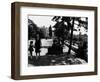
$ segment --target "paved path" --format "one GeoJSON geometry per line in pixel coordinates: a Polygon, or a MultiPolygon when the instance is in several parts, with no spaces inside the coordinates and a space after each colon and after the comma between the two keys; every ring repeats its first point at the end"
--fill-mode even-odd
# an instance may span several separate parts
{"type": "MultiPolygon", "coordinates": [[[[68,57],[68,60],[65,60],[65,56],[67,57],[67,55],[66,54],[64,55],[63,53],[63,56],[55,58],[54,60],[54,58],[50,60],[49,61],[46,55],[47,52],[48,54],[48,47],[51,46],[52,46],[53,41],[54,40],[50,39],[45,40],[47,39],[42,39],[41,42],[42,42],[42,46],[40,54],[40,58],[38,59],[36,59],[35,55],[36,57],[35,51],[35,47],[34,50],[32,60],[29,55],[29,59],[28,63],[29,61],[29,66],[43,66],[54,65],[52,64],[57,65],[65,65],[76,64],[80,64],[87,63],[85,61],[79,58],[73,58],[72,56],[68,57]]],[[[67,41],[66,44],[63,48],[63,51],[64,53],[67,53],[69,48],[68,49],[69,44],[67,41]]],[[[78,47],[72,46],[71,54],[75,54],[74,49],[78,49],[76,48],[78,47]]],[[[35,42],[35,40],[31,40],[33,41],[34,44],[35,42]]]]}

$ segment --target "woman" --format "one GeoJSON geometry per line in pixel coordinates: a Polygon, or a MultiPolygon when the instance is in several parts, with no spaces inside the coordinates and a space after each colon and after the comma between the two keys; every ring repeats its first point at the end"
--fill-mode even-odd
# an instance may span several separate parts
{"type": "Polygon", "coordinates": [[[38,34],[36,36],[35,43],[35,47],[36,59],[37,59],[39,55],[40,58],[40,54],[41,42],[40,35],[38,34]]]}

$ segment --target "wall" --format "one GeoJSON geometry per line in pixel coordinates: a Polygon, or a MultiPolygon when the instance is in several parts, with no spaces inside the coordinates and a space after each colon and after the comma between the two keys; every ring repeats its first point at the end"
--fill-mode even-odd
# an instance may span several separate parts
{"type": "MultiPolygon", "coordinates": [[[[0,16],[0,82],[15,82],[15,80],[10,79],[10,73],[11,67],[10,69],[11,63],[11,2],[18,1],[32,2],[43,3],[61,4],[76,5],[81,5],[94,6],[98,6],[98,11],[99,9],[98,16],[98,22],[100,22],[100,1],[98,0],[1,0],[0,3],[0,11],[1,9],[0,16]]],[[[83,81],[82,82],[88,81],[86,82],[92,81],[99,82],[100,76],[100,70],[99,73],[96,77],[95,75],[93,76],[87,76],[71,77],[56,78],[48,79],[42,79],[32,80],[28,80],[30,82],[41,82],[39,81],[44,82],[58,81],[60,82],[60,81],[64,82],[68,81],[67,82],[71,81],[70,82],[76,81],[77,82],[83,81]]],[[[99,61],[97,62],[100,62],[99,57],[100,59],[100,52],[98,52],[98,56],[99,54],[98,59],[99,61]]],[[[98,28],[98,36],[100,33],[100,29],[98,28]]],[[[98,49],[100,48],[100,44],[98,43],[98,49]]],[[[23,80],[23,82],[27,82],[28,81],[27,80],[23,80]]],[[[98,42],[100,41],[100,38],[98,38],[98,42]]],[[[100,63],[98,67],[99,67],[98,70],[100,67],[100,63]]],[[[99,27],[100,25],[97,26],[99,27]]]]}

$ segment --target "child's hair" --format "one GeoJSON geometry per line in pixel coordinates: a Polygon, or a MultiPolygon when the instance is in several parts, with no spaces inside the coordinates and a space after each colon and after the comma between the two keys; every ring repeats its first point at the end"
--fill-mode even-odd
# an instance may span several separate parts
{"type": "Polygon", "coordinates": [[[30,41],[30,44],[33,44],[33,41],[30,41]]]}

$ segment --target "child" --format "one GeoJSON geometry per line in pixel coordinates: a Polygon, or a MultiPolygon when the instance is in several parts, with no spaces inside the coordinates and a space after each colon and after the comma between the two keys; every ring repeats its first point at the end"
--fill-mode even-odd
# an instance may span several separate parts
{"type": "Polygon", "coordinates": [[[33,46],[33,41],[30,41],[29,50],[31,57],[32,59],[32,52],[34,51],[33,46]]]}

